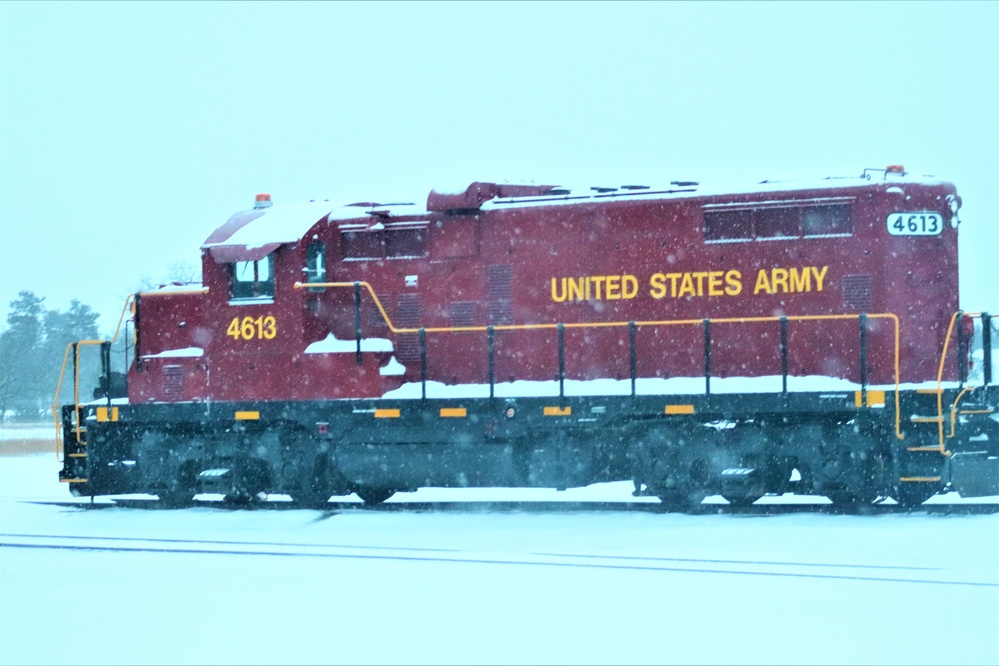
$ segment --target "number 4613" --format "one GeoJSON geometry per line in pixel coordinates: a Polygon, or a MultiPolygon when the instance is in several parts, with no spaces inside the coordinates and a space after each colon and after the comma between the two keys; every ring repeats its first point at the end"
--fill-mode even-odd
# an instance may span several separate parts
{"type": "Polygon", "coordinates": [[[269,315],[254,318],[248,316],[241,319],[237,317],[232,320],[227,330],[227,336],[231,337],[237,340],[251,340],[255,338],[270,340],[276,337],[277,330],[275,317],[269,315]]]}

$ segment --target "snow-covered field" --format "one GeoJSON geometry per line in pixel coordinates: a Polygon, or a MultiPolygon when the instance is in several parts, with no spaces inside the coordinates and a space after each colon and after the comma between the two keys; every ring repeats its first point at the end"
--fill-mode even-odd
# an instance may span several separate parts
{"type": "Polygon", "coordinates": [[[427,490],[399,495],[379,510],[338,502],[327,510],[229,510],[206,505],[184,510],[156,510],[99,503],[100,511],[54,503],[71,499],[56,477],[59,464],[52,453],[0,457],[0,664],[229,663],[782,663],[999,664],[999,514],[965,515],[925,512],[861,515],[814,512],[760,515],[742,513],[666,514],[653,511],[656,500],[634,503],[629,484],[607,484],[563,492],[523,490],[427,490]]]}

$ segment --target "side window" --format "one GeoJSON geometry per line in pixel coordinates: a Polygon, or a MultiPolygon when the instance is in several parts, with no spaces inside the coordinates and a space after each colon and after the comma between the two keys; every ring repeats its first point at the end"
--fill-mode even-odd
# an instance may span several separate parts
{"type": "Polygon", "coordinates": [[[780,208],[767,208],[755,210],[755,237],[760,238],[800,238],[801,208],[794,208],[784,207],[780,208]]]}
{"type": "Polygon", "coordinates": [[[853,232],[851,204],[821,204],[823,205],[746,208],[737,210],[708,210],[704,212],[704,237],[706,242],[724,242],[758,240],[793,239],[824,236],[849,235],[853,232]]]}
{"type": "Polygon", "coordinates": [[[427,254],[427,228],[415,228],[413,229],[391,229],[386,232],[386,253],[388,258],[424,258],[427,254]]]}
{"type": "Polygon", "coordinates": [[[405,223],[385,225],[380,223],[367,228],[341,228],[343,259],[349,261],[391,259],[415,259],[427,257],[428,251],[427,224],[423,223],[405,223]]]}
{"type": "MultiPolygon", "coordinates": [[[[325,252],[326,248],[325,243],[317,241],[312,241],[307,245],[306,254],[306,265],[303,270],[305,281],[311,283],[321,283],[327,281],[326,264],[326,259],[325,252]]],[[[311,287],[308,291],[317,292],[321,292],[326,289],[322,287],[311,287]]]]}
{"type": "Polygon", "coordinates": [[[849,234],[853,232],[852,225],[851,207],[847,205],[827,205],[807,207],[803,209],[804,231],[805,236],[814,236],[834,234],[849,234]]]}
{"type": "Polygon", "coordinates": [[[753,234],[752,223],[752,210],[739,210],[737,211],[711,212],[705,212],[705,224],[704,231],[706,241],[747,240],[751,239],[753,234]]]}
{"type": "Polygon", "coordinates": [[[259,260],[236,262],[231,264],[230,295],[230,300],[260,299],[265,298],[273,299],[274,292],[273,255],[271,254],[259,260]]]}
{"type": "Polygon", "coordinates": [[[380,259],[384,257],[384,246],[382,233],[363,230],[355,231],[342,231],[342,248],[344,260],[357,260],[380,259]]]}

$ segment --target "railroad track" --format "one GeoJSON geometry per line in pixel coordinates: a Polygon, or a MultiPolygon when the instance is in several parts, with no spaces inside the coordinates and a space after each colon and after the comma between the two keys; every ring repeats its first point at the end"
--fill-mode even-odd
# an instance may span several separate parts
{"type": "Polygon", "coordinates": [[[20,548],[121,553],[248,557],[314,558],[516,566],[702,574],[796,578],[872,582],[981,587],[999,587],[999,581],[961,579],[945,567],[901,566],[872,564],[689,558],[589,553],[471,551],[459,549],[249,541],[39,534],[0,534],[0,548],[20,548]]]}
{"type": "MultiPolygon", "coordinates": [[[[656,502],[528,501],[503,500],[487,501],[390,502],[375,506],[367,506],[357,502],[329,502],[320,508],[310,508],[326,514],[370,512],[546,513],[630,512],[651,513],[681,513],[690,515],[771,516],[795,514],[862,515],[924,514],[935,515],[982,515],[999,513],[999,503],[984,503],[923,504],[917,507],[906,507],[896,504],[878,504],[851,506],[827,504],[757,504],[746,507],[724,504],[701,504],[682,511],[671,510],[656,502]]],[[[166,506],[155,499],[137,499],[127,498],[93,502],[83,499],[65,501],[55,500],[15,500],[29,503],[89,510],[124,508],[140,510],[184,510],[166,506]]],[[[293,502],[283,501],[257,501],[245,503],[205,500],[196,500],[188,508],[211,508],[229,510],[261,510],[266,511],[311,510],[293,502]]]]}

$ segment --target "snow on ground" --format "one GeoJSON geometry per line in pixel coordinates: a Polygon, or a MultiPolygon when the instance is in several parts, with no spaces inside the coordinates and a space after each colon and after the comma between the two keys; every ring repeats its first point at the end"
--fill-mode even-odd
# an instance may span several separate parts
{"type": "Polygon", "coordinates": [[[377,509],[331,503],[331,510],[233,511],[206,505],[178,511],[115,507],[93,510],[50,503],[71,498],[57,478],[55,454],[0,456],[0,569],[0,663],[86,664],[91,663],[810,663],[999,664],[999,515],[884,514],[863,516],[810,513],[776,515],[655,513],[640,505],[628,507],[630,484],[607,484],[563,492],[539,490],[420,490],[377,509]],[[575,503],[543,505],[544,499],[575,503]],[[532,500],[522,507],[511,499],[532,500]]]}

